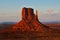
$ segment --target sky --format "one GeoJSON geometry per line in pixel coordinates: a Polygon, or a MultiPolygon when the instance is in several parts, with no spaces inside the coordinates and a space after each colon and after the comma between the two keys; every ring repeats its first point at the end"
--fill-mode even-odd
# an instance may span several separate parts
{"type": "Polygon", "coordinates": [[[37,8],[38,11],[38,15],[39,21],[43,22],[56,21],[60,21],[60,0],[0,0],[0,22],[19,22],[21,19],[21,12],[23,7],[28,7],[26,8],[30,7],[34,9],[34,14],[37,8]]]}

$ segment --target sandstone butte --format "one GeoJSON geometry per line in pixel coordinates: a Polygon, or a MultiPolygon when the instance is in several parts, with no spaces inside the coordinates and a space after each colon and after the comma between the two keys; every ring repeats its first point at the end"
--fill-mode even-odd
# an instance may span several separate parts
{"type": "Polygon", "coordinates": [[[39,22],[38,17],[38,13],[37,9],[35,14],[34,15],[34,10],[31,8],[25,8],[25,6],[22,10],[22,20],[12,27],[12,28],[14,31],[19,30],[24,31],[22,32],[28,31],[29,32],[33,31],[46,32],[48,29],[48,27],[44,25],[40,22],[39,22]]]}
{"type": "Polygon", "coordinates": [[[24,8],[26,7],[22,8],[22,20],[18,22],[9,28],[7,29],[0,30],[0,39],[3,40],[60,40],[60,30],[56,29],[49,28],[49,27],[41,23],[38,19],[38,13],[37,9],[35,14],[34,15],[34,10],[31,8],[24,8]]]}
{"type": "MultiPolygon", "coordinates": [[[[7,29],[5,29],[1,31],[0,32],[1,33],[5,33],[5,32],[9,33],[14,32],[33,32],[34,34],[34,32],[38,33],[39,31],[39,34],[42,33],[41,35],[50,35],[48,36],[53,35],[58,36],[56,35],[60,36],[59,33],[60,35],[60,30],[56,29],[49,28],[49,27],[41,23],[38,19],[38,13],[37,9],[35,14],[34,11],[32,8],[28,8],[24,7],[23,9],[22,7],[22,17],[21,21],[20,21],[14,25],[7,29]]],[[[37,35],[37,34],[36,33],[36,35],[37,35]]]]}

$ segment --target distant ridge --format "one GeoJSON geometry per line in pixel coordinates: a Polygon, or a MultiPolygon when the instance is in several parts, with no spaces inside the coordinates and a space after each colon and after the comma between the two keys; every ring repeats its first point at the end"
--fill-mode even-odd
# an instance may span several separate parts
{"type": "Polygon", "coordinates": [[[16,22],[1,22],[0,24],[16,24],[16,22]]]}
{"type": "Polygon", "coordinates": [[[44,24],[60,24],[60,21],[51,21],[49,22],[41,22],[44,24]]]}

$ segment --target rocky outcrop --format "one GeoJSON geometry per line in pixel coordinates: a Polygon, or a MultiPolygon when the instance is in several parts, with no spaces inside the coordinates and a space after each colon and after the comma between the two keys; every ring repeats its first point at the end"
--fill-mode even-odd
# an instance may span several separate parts
{"type": "Polygon", "coordinates": [[[22,20],[17,23],[9,28],[8,29],[4,29],[0,31],[0,39],[3,40],[60,40],[60,30],[53,29],[48,27],[41,23],[38,19],[38,11],[36,9],[36,14],[34,14],[34,10],[31,8],[25,8],[25,6],[22,10],[22,20]]]}
{"type": "Polygon", "coordinates": [[[48,27],[44,25],[40,22],[39,23],[38,16],[38,11],[36,9],[36,14],[34,14],[34,10],[31,8],[25,8],[25,6],[22,10],[22,20],[12,27],[12,28],[15,32],[16,30],[27,31],[33,31],[46,32],[48,29],[48,27]]]}

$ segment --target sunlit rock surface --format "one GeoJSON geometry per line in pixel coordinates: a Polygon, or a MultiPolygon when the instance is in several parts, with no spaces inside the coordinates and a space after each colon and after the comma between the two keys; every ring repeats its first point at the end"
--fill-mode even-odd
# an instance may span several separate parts
{"type": "Polygon", "coordinates": [[[0,39],[3,40],[60,40],[60,30],[56,29],[49,28],[49,27],[45,25],[40,22],[39,22],[38,17],[38,13],[37,9],[35,14],[34,15],[34,10],[31,8],[24,8],[26,7],[22,8],[22,20],[17,23],[9,28],[7,29],[1,30],[0,33],[0,39]]]}

